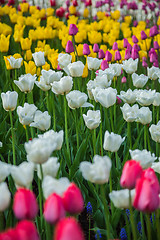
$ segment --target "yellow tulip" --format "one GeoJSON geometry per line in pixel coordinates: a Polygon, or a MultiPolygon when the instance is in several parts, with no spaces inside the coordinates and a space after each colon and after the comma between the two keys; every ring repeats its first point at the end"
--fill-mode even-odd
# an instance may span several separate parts
{"type": "Polygon", "coordinates": [[[29,73],[33,75],[36,74],[36,66],[34,62],[33,61],[29,61],[28,63],[24,61],[25,68],[25,72],[26,74],[29,73]]]}
{"type": "Polygon", "coordinates": [[[29,3],[25,2],[27,3],[22,3],[18,4],[20,5],[21,12],[28,12],[29,7],[29,3]]]}
{"type": "Polygon", "coordinates": [[[85,7],[83,14],[83,15],[84,18],[88,18],[89,14],[89,10],[86,8],[85,7]]]}
{"type": "Polygon", "coordinates": [[[48,8],[47,7],[46,12],[47,17],[52,16],[53,16],[54,12],[54,9],[52,8],[48,8]]]}
{"type": "Polygon", "coordinates": [[[23,29],[21,30],[17,31],[19,30],[14,31],[14,33],[13,37],[15,42],[20,42],[22,37],[23,37],[23,29]]]}
{"type": "Polygon", "coordinates": [[[32,58],[32,54],[31,50],[27,50],[25,54],[25,59],[26,61],[30,61],[32,58]]]}
{"type": "Polygon", "coordinates": [[[47,71],[50,70],[50,63],[49,65],[46,61],[45,63],[46,64],[42,66],[42,70],[43,69],[47,71]]]}
{"type": "Polygon", "coordinates": [[[128,23],[129,25],[131,23],[132,19],[132,17],[130,16],[125,16],[124,18],[124,22],[128,23]]]}
{"type": "Polygon", "coordinates": [[[69,9],[69,13],[71,14],[75,14],[76,12],[76,7],[72,6],[70,6],[69,9]]]}
{"type": "Polygon", "coordinates": [[[111,16],[114,20],[118,20],[120,17],[120,12],[121,11],[117,10],[113,12],[111,12],[111,16]]]}
{"type": "Polygon", "coordinates": [[[105,33],[103,33],[103,42],[107,43],[108,41],[108,35],[105,33]]]}
{"type": "Polygon", "coordinates": [[[100,50],[101,48],[104,52],[105,54],[107,50],[107,46],[105,45],[100,45],[100,50]]]}
{"type": "Polygon", "coordinates": [[[98,11],[97,14],[98,19],[100,20],[104,19],[105,15],[105,12],[98,11]]]}
{"type": "Polygon", "coordinates": [[[26,50],[25,51],[30,49],[32,44],[32,40],[28,38],[21,38],[21,40],[20,41],[22,50],[26,50]]]}
{"type": "Polygon", "coordinates": [[[9,43],[10,37],[12,35],[8,35],[6,38],[2,33],[0,36],[0,52],[8,52],[9,47],[9,43]]]}
{"type": "Polygon", "coordinates": [[[88,75],[88,66],[86,62],[83,72],[82,77],[82,78],[86,78],[88,75]]]}
{"type": "Polygon", "coordinates": [[[139,53],[140,60],[142,60],[143,57],[146,57],[147,59],[147,52],[142,50],[140,50],[139,53]]]}
{"type": "Polygon", "coordinates": [[[8,57],[4,56],[4,59],[6,67],[7,70],[11,70],[12,68],[7,58],[10,58],[12,56],[6,56],[8,57]]]}
{"type": "Polygon", "coordinates": [[[77,47],[77,50],[78,56],[83,56],[83,44],[79,44],[77,47]]]}
{"type": "Polygon", "coordinates": [[[48,56],[48,60],[49,60],[51,64],[53,69],[57,69],[58,65],[58,55],[60,54],[56,53],[54,54],[53,54],[50,56],[48,56]]]}
{"type": "Polygon", "coordinates": [[[102,39],[102,36],[100,32],[94,31],[90,31],[92,32],[88,32],[88,39],[91,44],[100,43],[101,43],[102,39]]]}

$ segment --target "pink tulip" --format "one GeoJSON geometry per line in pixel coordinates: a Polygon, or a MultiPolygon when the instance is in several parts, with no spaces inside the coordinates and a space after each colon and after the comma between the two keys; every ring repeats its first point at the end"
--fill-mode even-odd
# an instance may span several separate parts
{"type": "Polygon", "coordinates": [[[17,238],[17,233],[15,229],[8,229],[7,231],[0,233],[0,240],[19,240],[18,236],[17,238]]]}
{"type": "Polygon", "coordinates": [[[114,50],[118,50],[118,46],[117,42],[114,42],[112,48],[114,50]]]}
{"type": "Polygon", "coordinates": [[[83,45],[83,54],[85,55],[89,55],[91,53],[89,47],[89,45],[85,43],[83,45]]]}
{"type": "Polygon", "coordinates": [[[102,60],[101,64],[101,68],[103,71],[109,67],[107,60],[102,60]]]}
{"type": "Polygon", "coordinates": [[[31,191],[27,189],[23,188],[19,188],[15,194],[14,196],[13,209],[15,215],[17,219],[34,219],[36,216],[38,212],[38,205],[37,203],[35,194],[31,191]]]}
{"type": "Polygon", "coordinates": [[[107,62],[110,62],[112,59],[112,55],[107,49],[105,56],[105,60],[106,58],[107,62]]]}
{"type": "Polygon", "coordinates": [[[126,48],[127,48],[128,42],[128,41],[125,37],[123,40],[123,47],[126,48]]]}
{"type": "Polygon", "coordinates": [[[98,54],[98,58],[101,59],[105,58],[105,54],[103,50],[101,49],[100,49],[98,54]]]}
{"type": "Polygon", "coordinates": [[[126,76],[122,77],[121,82],[122,83],[126,83],[127,81],[126,77],[124,77],[126,76]]]}
{"type": "Polygon", "coordinates": [[[143,31],[141,31],[141,40],[143,40],[147,39],[147,36],[145,32],[143,31]]]}
{"type": "Polygon", "coordinates": [[[146,212],[149,213],[155,211],[159,206],[159,197],[156,185],[151,179],[147,178],[146,179],[144,175],[142,178],[137,180],[135,192],[135,196],[133,204],[134,207],[140,211],[146,212]]]}
{"type": "Polygon", "coordinates": [[[73,36],[77,34],[78,30],[77,26],[74,24],[70,24],[69,31],[69,35],[72,35],[73,36]]]}
{"type": "Polygon", "coordinates": [[[40,238],[38,234],[37,230],[33,222],[26,220],[22,220],[24,221],[21,221],[17,224],[16,229],[16,234],[17,238],[15,239],[20,240],[40,240],[40,238]]]}
{"type": "Polygon", "coordinates": [[[84,202],[80,189],[73,183],[70,184],[70,185],[64,193],[62,199],[63,197],[63,202],[65,210],[70,213],[73,214],[77,214],[81,212],[82,212],[82,211],[84,207],[84,202]]]}
{"type": "Polygon", "coordinates": [[[99,48],[98,44],[94,44],[93,48],[93,52],[98,53],[99,52],[99,48]]]}
{"type": "Polygon", "coordinates": [[[54,224],[60,220],[61,218],[65,217],[65,211],[62,199],[60,196],[54,193],[50,195],[46,201],[44,205],[44,213],[43,211],[44,217],[48,223],[54,224]]]}
{"type": "Polygon", "coordinates": [[[71,217],[69,218],[65,218],[59,221],[55,229],[54,236],[53,240],[85,240],[84,235],[79,224],[78,223],[75,219],[76,218],[71,217]]]}
{"type": "Polygon", "coordinates": [[[121,55],[119,51],[117,50],[115,53],[115,61],[117,61],[121,60],[121,55]]]}
{"type": "Polygon", "coordinates": [[[120,185],[124,188],[133,189],[135,187],[137,179],[140,178],[143,172],[143,170],[139,162],[138,162],[134,160],[130,160],[125,163],[123,168],[122,173],[120,180],[120,185]]]}
{"type": "Polygon", "coordinates": [[[72,41],[69,40],[66,45],[66,50],[65,48],[66,53],[70,53],[74,52],[74,49],[72,41]]]}

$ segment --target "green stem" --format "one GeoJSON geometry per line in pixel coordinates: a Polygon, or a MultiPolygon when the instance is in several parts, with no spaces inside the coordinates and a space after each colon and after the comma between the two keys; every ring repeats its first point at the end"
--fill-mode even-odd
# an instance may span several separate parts
{"type": "Polygon", "coordinates": [[[13,157],[13,165],[16,165],[16,161],[15,148],[15,136],[14,132],[13,123],[12,111],[10,110],[9,112],[11,125],[12,139],[12,143],[13,157]]]}
{"type": "Polygon", "coordinates": [[[39,202],[40,216],[41,228],[41,232],[43,229],[43,201],[42,203],[43,199],[42,196],[42,192],[41,181],[39,177],[38,179],[38,185],[39,197],[38,198],[39,202]]]}
{"type": "MultiPolygon", "coordinates": [[[[151,225],[150,218],[149,214],[146,214],[146,218],[147,232],[147,240],[152,240],[151,231],[151,225]]],[[[159,238],[158,237],[158,239],[159,239],[159,238]]]]}
{"type": "Polygon", "coordinates": [[[70,153],[68,137],[68,129],[67,114],[67,103],[66,96],[64,96],[64,108],[65,122],[65,138],[67,150],[70,161],[71,161],[70,153]]]}
{"type": "Polygon", "coordinates": [[[113,118],[112,112],[112,108],[110,107],[109,106],[110,115],[111,127],[113,133],[114,131],[113,118]]]}
{"type": "Polygon", "coordinates": [[[90,215],[89,218],[89,229],[88,240],[90,240],[90,232],[91,224],[90,215]]]}
{"type": "Polygon", "coordinates": [[[94,129],[90,131],[92,131],[92,133],[93,147],[94,157],[96,154],[96,129],[94,129]]]}
{"type": "Polygon", "coordinates": [[[156,212],[156,222],[157,234],[157,238],[158,240],[160,236],[160,232],[159,223],[160,225],[159,220],[159,209],[157,209],[156,212]]]}
{"type": "Polygon", "coordinates": [[[157,107],[157,120],[156,118],[157,122],[158,124],[159,118],[159,107],[157,107]]]}
{"type": "Polygon", "coordinates": [[[153,104],[153,112],[152,110],[153,116],[153,124],[155,124],[155,106],[153,104]]]}
{"type": "Polygon", "coordinates": [[[102,127],[102,122],[101,120],[100,127],[100,155],[103,156],[103,140],[102,129],[103,125],[102,127]]]}
{"type": "Polygon", "coordinates": [[[144,149],[147,149],[147,129],[146,128],[147,126],[145,124],[144,129],[144,149]]]}
{"type": "Polygon", "coordinates": [[[74,35],[73,34],[72,39],[73,44],[75,55],[76,53],[77,61],[78,59],[78,55],[76,47],[74,35]]]}
{"type": "Polygon", "coordinates": [[[109,109],[105,108],[105,128],[109,131],[111,131],[110,124],[108,116],[108,110],[109,109]]]}
{"type": "Polygon", "coordinates": [[[143,240],[146,239],[145,233],[144,224],[143,214],[144,213],[140,212],[140,217],[142,229],[142,238],[143,240]]]}
{"type": "Polygon", "coordinates": [[[108,208],[105,194],[104,185],[99,186],[101,187],[101,193],[104,209],[103,213],[104,211],[104,216],[106,224],[107,236],[107,240],[111,239],[110,238],[110,231],[109,216],[109,209],[108,208]]]}
{"type": "Polygon", "coordinates": [[[53,116],[53,119],[54,131],[56,131],[56,119],[55,106],[55,95],[54,98],[52,100],[53,116]]]}
{"type": "Polygon", "coordinates": [[[78,115],[77,110],[76,108],[74,112],[75,118],[75,124],[76,132],[77,146],[77,151],[79,148],[79,137],[78,124],[78,118],[77,113],[78,115]]]}
{"type": "Polygon", "coordinates": [[[4,231],[5,230],[4,227],[5,229],[4,218],[4,213],[2,212],[0,212],[0,232],[4,231]]]}
{"type": "Polygon", "coordinates": [[[50,114],[50,110],[49,97],[49,92],[47,91],[45,92],[46,96],[46,103],[49,116],[50,114]]]}
{"type": "Polygon", "coordinates": [[[135,225],[133,213],[132,205],[131,194],[131,190],[129,190],[129,207],[130,213],[131,223],[133,238],[135,240],[137,240],[136,228],[135,225]]]}
{"type": "Polygon", "coordinates": [[[26,142],[30,141],[29,140],[28,133],[28,126],[25,126],[26,138],[26,142]]]}
{"type": "Polygon", "coordinates": [[[127,122],[127,130],[128,144],[130,149],[132,149],[132,143],[131,130],[131,122],[127,122]]]}

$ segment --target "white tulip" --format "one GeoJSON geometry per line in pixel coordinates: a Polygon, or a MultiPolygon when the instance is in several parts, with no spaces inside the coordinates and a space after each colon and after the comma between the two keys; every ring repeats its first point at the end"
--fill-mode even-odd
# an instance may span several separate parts
{"type": "Polygon", "coordinates": [[[53,92],[57,95],[59,94],[64,95],[64,93],[67,93],[72,89],[73,83],[72,77],[68,76],[64,76],[66,77],[62,77],[60,80],[60,81],[55,82],[51,83],[52,88],[52,92],[53,92]]]}
{"type": "Polygon", "coordinates": [[[156,92],[155,95],[153,103],[154,106],[160,106],[160,92],[156,92]]]}
{"type": "Polygon", "coordinates": [[[109,68],[111,72],[112,70],[114,72],[114,76],[120,76],[121,75],[122,65],[123,64],[115,63],[113,64],[109,64],[109,68]]]}
{"type": "Polygon", "coordinates": [[[4,181],[6,178],[7,177],[8,177],[10,173],[10,169],[11,165],[3,162],[1,160],[0,163],[0,182],[4,181]]]}
{"type": "Polygon", "coordinates": [[[125,137],[122,138],[121,136],[112,132],[110,133],[107,131],[106,130],[104,137],[104,141],[103,148],[108,151],[115,152],[117,152],[119,150],[120,146],[125,139],[125,137]]]}
{"type": "Polygon", "coordinates": [[[49,140],[51,139],[41,138],[34,138],[33,140],[25,143],[25,149],[27,153],[27,160],[32,162],[34,163],[41,164],[47,161],[51,155],[52,153],[56,148],[56,142],[54,145],[53,142],[49,140]]]}
{"type": "Polygon", "coordinates": [[[2,101],[3,107],[6,111],[12,110],[11,111],[15,110],[17,104],[18,94],[16,91],[10,92],[12,91],[9,91],[5,93],[3,91],[1,94],[2,101]]]}
{"type": "Polygon", "coordinates": [[[94,81],[92,80],[90,80],[87,84],[87,88],[89,99],[94,100],[94,96],[93,95],[92,90],[96,88],[96,85],[94,81]]]}
{"type": "Polygon", "coordinates": [[[10,201],[11,199],[11,195],[8,188],[7,184],[4,182],[3,181],[0,185],[0,212],[2,212],[9,207],[10,201]]]}
{"type": "Polygon", "coordinates": [[[12,69],[19,69],[21,66],[23,59],[21,58],[15,59],[15,58],[11,56],[12,57],[6,59],[8,60],[10,64],[12,69]]]}
{"type": "Polygon", "coordinates": [[[135,86],[137,88],[143,88],[147,82],[148,81],[148,77],[143,74],[139,75],[135,73],[133,73],[132,76],[133,86],[135,86]]]}
{"type": "Polygon", "coordinates": [[[54,82],[55,81],[59,81],[61,78],[63,74],[64,73],[60,71],[56,72],[52,70],[51,69],[47,71],[43,69],[41,72],[42,75],[46,83],[46,84],[50,85],[49,84],[54,82]]]}
{"type": "Polygon", "coordinates": [[[17,188],[22,187],[24,187],[29,188],[33,180],[34,174],[34,164],[31,162],[24,162],[22,163],[18,166],[12,166],[11,169],[11,174],[17,188]]]}
{"type": "Polygon", "coordinates": [[[149,124],[152,120],[152,113],[148,107],[143,107],[139,109],[137,113],[137,120],[135,121],[142,123],[144,125],[149,124]]]}
{"type": "Polygon", "coordinates": [[[156,173],[160,174],[160,162],[156,162],[152,163],[151,167],[156,173]]]}
{"type": "Polygon", "coordinates": [[[122,106],[124,107],[120,107],[121,110],[123,115],[124,120],[128,122],[133,122],[137,120],[137,115],[139,108],[138,104],[136,104],[131,107],[130,107],[128,103],[126,103],[122,106]]]}
{"type": "Polygon", "coordinates": [[[117,96],[119,97],[125,102],[129,104],[133,104],[137,101],[136,100],[137,95],[135,90],[133,91],[130,89],[128,89],[127,92],[121,91],[120,90],[120,95],[117,96]]]}
{"type": "Polygon", "coordinates": [[[43,91],[47,91],[51,89],[51,85],[46,83],[46,81],[43,76],[40,76],[40,81],[35,81],[35,83],[37,86],[38,87],[43,91]]]}
{"type": "Polygon", "coordinates": [[[24,107],[20,106],[17,107],[17,113],[19,117],[19,120],[22,125],[28,125],[32,123],[34,119],[35,114],[37,109],[37,107],[33,104],[24,103],[24,107]]]}
{"type": "MultiPolygon", "coordinates": [[[[109,197],[113,203],[116,208],[125,209],[125,208],[129,208],[129,190],[127,189],[122,189],[124,190],[115,191],[111,191],[113,192],[109,193],[109,197]]],[[[131,191],[131,198],[133,204],[133,202],[135,193],[135,189],[134,189],[132,190],[131,191]]]]}
{"type": "Polygon", "coordinates": [[[160,74],[160,69],[157,67],[152,66],[151,68],[147,68],[148,77],[153,80],[155,80],[159,78],[160,74]]]}
{"type": "Polygon", "coordinates": [[[102,61],[102,60],[97,59],[99,58],[87,57],[87,61],[88,69],[91,70],[98,70],[102,61]]]}
{"type": "Polygon", "coordinates": [[[68,179],[68,178],[63,177],[59,179],[52,178],[51,176],[45,176],[42,183],[43,194],[45,199],[46,199],[53,193],[55,193],[61,196],[62,196],[65,191],[66,191],[70,184],[69,180],[68,179]]]}
{"type": "MultiPolygon", "coordinates": [[[[52,158],[49,158],[46,162],[42,164],[43,177],[48,176],[50,176],[54,178],[56,177],[60,164],[59,162],[58,164],[58,158],[54,157],[50,157],[52,158]]],[[[42,178],[41,175],[40,167],[41,166],[37,165],[37,174],[40,179],[42,178]]]]}
{"type": "Polygon", "coordinates": [[[101,115],[100,110],[95,111],[91,110],[88,110],[87,113],[87,115],[83,114],[83,118],[87,127],[92,130],[93,129],[95,129],[100,125],[101,121],[101,115]]]}
{"type": "Polygon", "coordinates": [[[160,143],[160,121],[158,121],[157,125],[154,124],[153,123],[149,129],[151,136],[152,140],[154,140],[156,142],[160,143]]]}
{"type": "Polygon", "coordinates": [[[95,86],[97,87],[104,88],[108,88],[111,84],[112,83],[110,79],[110,82],[107,77],[107,75],[104,75],[100,76],[96,76],[95,80],[94,78],[95,86]]]}
{"type": "Polygon", "coordinates": [[[154,153],[152,155],[151,152],[147,151],[146,149],[142,150],[134,149],[136,150],[131,151],[133,150],[129,150],[132,160],[133,159],[139,162],[143,169],[147,169],[147,168],[151,167],[152,164],[157,158],[154,153]]]}
{"type": "Polygon", "coordinates": [[[84,93],[77,90],[74,90],[72,91],[66,95],[66,98],[68,102],[68,106],[72,109],[75,109],[81,107],[91,107],[89,106],[93,107],[93,105],[89,103],[87,103],[88,96],[84,93]]]}
{"type": "Polygon", "coordinates": [[[83,75],[84,65],[81,61],[77,61],[77,62],[70,63],[67,67],[71,76],[74,77],[81,77],[83,75]]]}
{"type": "Polygon", "coordinates": [[[87,180],[93,183],[102,184],[108,182],[111,168],[112,164],[111,159],[107,156],[101,156],[95,155],[93,159],[93,163],[87,162],[88,161],[81,162],[79,167],[81,172],[82,172],[82,176],[87,180]]]}
{"type": "Polygon", "coordinates": [[[33,54],[32,55],[36,66],[39,67],[45,65],[45,61],[44,52],[40,51],[38,52],[36,52],[33,54]]]}
{"type": "Polygon", "coordinates": [[[58,62],[61,69],[62,67],[62,69],[68,66],[69,64],[70,62],[71,64],[72,56],[66,53],[67,54],[60,53],[58,56],[58,62]]]}
{"type": "Polygon", "coordinates": [[[31,92],[33,89],[36,78],[36,73],[35,75],[31,75],[29,72],[28,74],[22,75],[19,77],[19,81],[15,80],[14,81],[14,82],[18,87],[21,91],[27,93],[27,92],[31,92]]]}
{"type": "Polygon", "coordinates": [[[62,147],[64,135],[64,131],[62,130],[58,132],[53,131],[55,130],[51,130],[46,132],[42,135],[38,135],[39,138],[46,139],[50,139],[48,140],[54,144],[55,145],[56,143],[56,147],[55,150],[60,150],[62,147]]]}
{"type": "Polygon", "coordinates": [[[112,81],[115,75],[115,71],[113,69],[109,68],[105,69],[104,71],[100,69],[98,72],[97,74],[96,72],[96,76],[107,76],[107,79],[110,81],[112,81]]]}
{"type": "Polygon", "coordinates": [[[151,90],[151,89],[149,90],[140,90],[135,93],[137,94],[136,101],[142,106],[148,106],[152,104],[155,98],[156,90],[151,90]]]}
{"type": "Polygon", "coordinates": [[[122,63],[122,68],[127,72],[125,73],[131,74],[136,72],[137,71],[138,63],[138,58],[134,60],[131,58],[129,58],[129,59],[122,62],[123,64],[122,63]]]}
{"type": "Polygon", "coordinates": [[[45,131],[49,129],[51,124],[51,117],[48,113],[47,111],[43,112],[42,112],[39,110],[37,110],[34,117],[34,121],[29,125],[32,127],[34,127],[40,129],[41,131],[45,131]]]}
{"type": "Polygon", "coordinates": [[[104,89],[96,88],[92,90],[93,95],[96,102],[98,102],[104,107],[108,108],[115,104],[116,102],[117,90],[110,87],[106,89],[104,89]]]}

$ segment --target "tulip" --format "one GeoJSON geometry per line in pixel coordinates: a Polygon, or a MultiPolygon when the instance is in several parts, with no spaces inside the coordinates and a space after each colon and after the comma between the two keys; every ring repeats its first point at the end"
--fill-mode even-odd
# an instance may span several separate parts
{"type": "Polygon", "coordinates": [[[40,129],[41,131],[45,131],[49,129],[51,124],[51,117],[48,113],[47,111],[43,112],[42,112],[39,110],[37,110],[34,117],[34,121],[29,125],[32,127],[34,127],[40,129]]]}
{"type": "Polygon", "coordinates": [[[154,49],[158,50],[160,47],[157,41],[155,41],[153,42],[154,48],[154,49]]]}
{"type": "Polygon", "coordinates": [[[101,49],[100,49],[98,54],[98,58],[101,59],[105,58],[105,54],[103,50],[101,49]]]}
{"type": "Polygon", "coordinates": [[[43,214],[46,221],[51,224],[55,224],[57,222],[61,219],[65,217],[65,210],[63,204],[62,198],[58,195],[54,193],[53,194],[49,196],[47,200],[45,202],[44,206],[44,210],[43,214]]]}
{"type": "Polygon", "coordinates": [[[112,48],[114,51],[117,50],[118,50],[118,46],[117,42],[114,42],[112,48]]]}
{"type": "Polygon", "coordinates": [[[100,125],[101,121],[101,117],[100,110],[95,111],[89,110],[88,109],[87,115],[83,114],[83,118],[87,127],[92,130],[93,129],[95,129],[100,125]]]}
{"type": "Polygon", "coordinates": [[[18,94],[16,91],[10,92],[12,91],[9,91],[5,93],[2,92],[1,95],[3,107],[6,111],[10,111],[11,109],[11,111],[15,110],[17,104],[18,94]]]}
{"type": "Polygon", "coordinates": [[[99,48],[98,44],[95,43],[93,47],[93,52],[98,53],[99,52],[99,48]]]}
{"type": "Polygon", "coordinates": [[[121,81],[122,83],[126,83],[127,81],[126,77],[124,77],[126,76],[122,77],[121,81]]]}
{"type": "MultiPolygon", "coordinates": [[[[72,77],[68,76],[64,76],[66,77],[63,77],[59,80],[61,81],[51,83],[52,88],[52,92],[53,92],[57,95],[59,94],[64,95],[64,93],[66,93],[70,92],[71,88],[72,90],[73,82],[72,77]]],[[[72,67],[72,72],[74,71],[72,67]]],[[[75,70],[76,72],[76,69],[75,70]]]]}
{"type": "Polygon", "coordinates": [[[81,172],[82,172],[83,177],[87,180],[93,183],[102,184],[108,182],[111,168],[112,164],[111,159],[107,156],[101,156],[95,155],[93,159],[93,163],[92,163],[85,161],[80,163],[80,167],[79,167],[81,172]]]}
{"type": "Polygon", "coordinates": [[[89,71],[90,70],[98,70],[102,61],[103,60],[99,60],[98,58],[87,57],[87,62],[89,71]]]}
{"type": "Polygon", "coordinates": [[[131,56],[132,59],[134,60],[139,58],[138,50],[134,49],[132,49],[131,56]]]}
{"type": "Polygon", "coordinates": [[[68,101],[68,106],[72,109],[78,108],[81,107],[89,107],[89,106],[93,107],[93,105],[89,103],[87,103],[88,96],[84,93],[81,92],[77,90],[73,90],[75,91],[72,91],[66,95],[67,103],[68,101]]]}
{"type": "Polygon", "coordinates": [[[62,18],[64,14],[65,11],[63,7],[59,7],[61,8],[56,9],[56,16],[62,18]]]}
{"type": "Polygon", "coordinates": [[[81,61],[77,61],[77,62],[70,63],[67,67],[71,76],[74,77],[81,77],[83,75],[84,65],[81,61]]]}
{"type": "Polygon", "coordinates": [[[103,107],[108,108],[112,106],[116,103],[116,100],[117,90],[110,87],[106,89],[96,88],[92,90],[92,91],[95,101],[100,103],[103,107]]]}
{"type": "Polygon", "coordinates": [[[147,178],[145,176],[140,179],[137,180],[135,192],[135,196],[133,204],[134,207],[140,211],[142,211],[148,213],[154,212],[159,206],[159,193],[157,190],[156,184],[151,179],[147,178]]]}
{"type": "Polygon", "coordinates": [[[124,38],[123,41],[123,47],[126,48],[127,48],[128,43],[128,39],[126,38],[124,38]]]}
{"type": "Polygon", "coordinates": [[[117,61],[121,60],[121,55],[119,51],[117,50],[115,53],[115,61],[117,61]]]}
{"type": "Polygon", "coordinates": [[[129,89],[125,92],[124,91],[120,91],[120,93],[119,97],[125,102],[130,104],[134,104],[136,101],[136,96],[137,98],[136,91],[137,90],[131,91],[133,90],[129,89]]]}
{"type": "Polygon", "coordinates": [[[110,62],[112,59],[112,54],[108,51],[106,51],[105,58],[107,61],[108,62],[110,62]]]}
{"type": "Polygon", "coordinates": [[[60,220],[56,226],[54,234],[54,238],[52,239],[57,240],[67,239],[72,240],[83,240],[85,239],[82,231],[80,226],[76,220],[72,217],[68,218],[65,218],[61,220],[60,220]]]}
{"type": "Polygon", "coordinates": [[[11,174],[14,181],[17,187],[24,187],[29,188],[33,180],[34,174],[34,164],[31,162],[23,162],[18,166],[12,166],[11,169],[11,174]]]}
{"type": "Polygon", "coordinates": [[[83,55],[89,55],[91,53],[89,47],[89,45],[85,43],[83,45],[83,55]]]}
{"type": "Polygon", "coordinates": [[[28,74],[22,75],[19,77],[19,81],[15,80],[14,81],[14,82],[18,87],[21,91],[27,93],[32,91],[33,89],[36,78],[36,74],[32,76],[29,72],[28,74]]]}
{"type": "Polygon", "coordinates": [[[141,31],[141,40],[143,40],[147,39],[147,36],[145,32],[143,31],[141,31]]]}
{"type": "Polygon", "coordinates": [[[62,197],[65,210],[71,214],[76,214],[81,213],[84,207],[84,202],[80,189],[73,183],[71,183],[69,187],[67,189],[63,194],[63,197],[62,197]]]}
{"type": "Polygon", "coordinates": [[[50,5],[51,7],[55,7],[56,5],[56,0],[50,0],[50,5]]]}
{"type": "Polygon", "coordinates": [[[5,182],[1,182],[3,183],[0,183],[0,212],[2,212],[8,208],[10,203],[11,197],[11,195],[8,188],[7,184],[5,182]]]}
{"type": "Polygon", "coordinates": [[[32,55],[36,66],[39,67],[45,65],[45,63],[44,52],[40,51],[38,52],[36,52],[33,54],[32,55]]]}
{"type": "MultiPolygon", "coordinates": [[[[43,173],[43,177],[48,176],[54,177],[53,178],[57,176],[58,168],[59,170],[60,163],[58,163],[58,159],[56,157],[53,157],[49,158],[46,162],[41,165],[42,167],[43,173]]],[[[40,167],[38,164],[37,169],[37,174],[40,179],[42,179],[42,177],[40,167]]]]}
{"type": "Polygon", "coordinates": [[[74,49],[72,41],[69,40],[66,45],[65,51],[67,52],[65,53],[70,53],[74,52],[74,49]]]}
{"type": "Polygon", "coordinates": [[[47,175],[47,176],[44,177],[42,184],[43,194],[45,199],[47,199],[51,194],[55,193],[60,196],[63,196],[63,194],[67,189],[69,187],[70,183],[68,179],[64,177],[58,179],[52,178],[53,177],[47,175]]]}
{"type": "Polygon", "coordinates": [[[123,138],[119,135],[118,134],[114,134],[112,131],[111,134],[107,131],[106,130],[104,137],[104,142],[103,147],[105,150],[113,152],[117,152],[119,150],[120,146],[125,139],[125,137],[123,138]]]}
{"type": "Polygon", "coordinates": [[[133,43],[137,43],[138,41],[138,40],[134,34],[132,37],[132,39],[133,43]]]}
{"type": "Polygon", "coordinates": [[[40,240],[40,238],[37,231],[36,227],[33,222],[27,220],[23,220],[21,221],[20,221],[17,225],[15,229],[17,238],[15,239],[31,240],[40,240]]]}
{"type": "Polygon", "coordinates": [[[15,215],[17,219],[34,219],[36,216],[38,212],[38,205],[36,201],[36,197],[34,193],[31,191],[27,189],[23,188],[19,188],[15,194],[14,197],[13,206],[13,210],[15,215]]]}
{"type": "MultiPolygon", "coordinates": [[[[8,177],[8,176],[10,173],[10,166],[11,168],[10,164],[5,163],[1,161],[0,162],[0,183],[4,181],[5,181],[6,177],[8,177]]],[[[1,144],[2,146],[2,143],[1,144]]]]}
{"type": "Polygon", "coordinates": [[[37,109],[37,107],[33,104],[24,103],[24,107],[20,106],[17,107],[17,113],[19,117],[19,122],[23,125],[28,125],[33,122],[34,116],[37,109]]]}
{"type": "MultiPolygon", "coordinates": [[[[113,191],[110,193],[109,192],[109,197],[113,203],[115,207],[122,209],[130,208],[129,207],[129,190],[127,189],[123,189],[125,190],[113,191]]],[[[131,199],[132,203],[133,203],[135,192],[135,190],[131,190],[131,199]]]]}
{"type": "Polygon", "coordinates": [[[67,54],[60,53],[58,56],[58,62],[61,69],[62,67],[62,69],[68,66],[69,63],[71,63],[72,57],[71,55],[67,54]]]}
{"type": "Polygon", "coordinates": [[[133,86],[135,86],[137,88],[143,88],[147,82],[148,81],[148,77],[143,74],[139,75],[135,73],[133,73],[132,76],[133,86]]]}
{"type": "Polygon", "coordinates": [[[78,30],[77,26],[74,24],[70,24],[69,31],[69,35],[72,35],[73,36],[77,34],[78,30]]]}
{"type": "Polygon", "coordinates": [[[20,58],[15,59],[15,58],[11,56],[10,58],[7,58],[9,62],[12,69],[19,69],[21,66],[23,60],[24,59],[20,58]]]}
{"type": "Polygon", "coordinates": [[[136,183],[137,179],[139,179],[142,175],[143,170],[139,163],[140,162],[138,162],[134,160],[131,160],[127,161],[124,165],[122,172],[121,178],[120,179],[120,183],[123,188],[126,188],[131,189],[135,188],[136,183]]]}
{"type": "Polygon", "coordinates": [[[142,106],[148,106],[152,104],[154,100],[156,92],[156,90],[151,90],[152,89],[148,90],[139,90],[135,93],[137,94],[136,101],[142,106]]]}
{"type": "Polygon", "coordinates": [[[43,69],[41,72],[43,78],[47,85],[49,85],[49,84],[54,82],[55,81],[59,81],[61,78],[63,74],[64,73],[60,71],[56,72],[50,69],[47,71],[43,69]]]}
{"type": "Polygon", "coordinates": [[[120,76],[122,73],[122,66],[124,65],[117,63],[113,64],[109,64],[109,66],[110,70],[114,72],[114,76],[120,76]]]}
{"type": "Polygon", "coordinates": [[[153,80],[157,80],[155,79],[159,78],[159,73],[160,71],[158,67],[156,67],[152,66],[151,68],[147,68],[148,77],[153,80]]]}
{"type": "Polygon", "coordinates": [[[156,25],[150,28],[149,36],[152,37],[156,36],[158,34],[158,30],[156,25]]]}
{"type": "Polygon", "coordinates": [[[131,58],[128,60],[123,61],[123,63],[122,68],[129,74],[131,74],[137,71],[138,63],[138,59],[134,60],[131,58]]]}
{"type": "Polygon", "coordinates": [[[103,71],[108,68],[109,68],[109,66],[107,60],[102,60],[101,64],[101,68],[103,71]]]}

